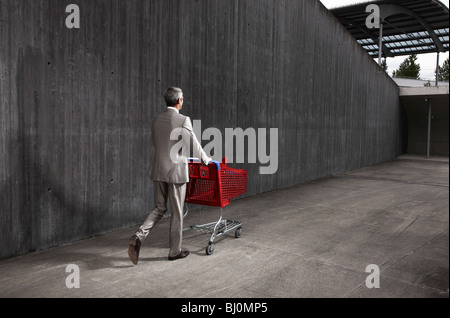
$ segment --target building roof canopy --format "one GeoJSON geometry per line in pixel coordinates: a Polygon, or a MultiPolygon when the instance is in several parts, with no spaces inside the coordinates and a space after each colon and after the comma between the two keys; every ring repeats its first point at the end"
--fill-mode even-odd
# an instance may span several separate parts
{"type": "Polygon", "coordinates": [[[388,57],[435,52],[445,52],[449,50],[449,12],[447,7],[437,0],[379,0],[348,6],[337,8],[330,10],[336,17],[348,30],[353,35],[357,41],[371,56],[376,57],[379,51],[379,30],[375,28],[369,28],[366,22],[371,12],[366,10],[369,4],[373,4],[377,5],[379,9],[382,26],[382,52],[384,57],[388,57]]]}

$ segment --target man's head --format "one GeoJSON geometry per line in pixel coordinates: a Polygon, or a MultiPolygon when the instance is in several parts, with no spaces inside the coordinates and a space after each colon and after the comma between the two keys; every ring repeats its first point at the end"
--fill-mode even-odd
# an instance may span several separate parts
{"type": "Polygon", "coordinates": [[[176,87],[171,87],[166,90],[164,97],[167,106],[174,107],[180,109],[182,108],[183,102],[183,93],[181,89],[176,87]]]}

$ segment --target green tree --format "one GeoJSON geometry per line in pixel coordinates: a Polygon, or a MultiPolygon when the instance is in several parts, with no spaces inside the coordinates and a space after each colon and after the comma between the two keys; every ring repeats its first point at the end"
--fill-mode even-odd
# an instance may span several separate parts
{"type": "Polygon", "coordinates": [[[439,66],[439,81],[449,81],[449,58],[447,58],[444,62],[442,67],[439,66]]]}
{"type": "Polygon", "coordinates": [[[416,63],[417,59],[417,54],[412,54],[414,55],[411,55],[403,61],[400,65],[398,69],[393,72],[393,77],[409,78],[416,79],[420,79],[420,65],[416,63]]]}
{"type": "Polygon", "coordinates": [[[384,58],[381,63],[381,65],[380,65],[382,69],[386,72],[387,72],[388,68],[388,67],[387,63],[386,58],[384,58]]]}

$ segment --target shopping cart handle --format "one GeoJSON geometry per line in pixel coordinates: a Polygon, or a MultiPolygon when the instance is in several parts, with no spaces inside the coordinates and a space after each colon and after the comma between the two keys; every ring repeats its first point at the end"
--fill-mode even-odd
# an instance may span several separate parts
{"type": "Polygon", "coordinates": [[[216,166],[218,171],[219,169],[220,171],[220,162],[213,160],[211,160],[210,163],[214,163],[216,166]]]}
{"type": "MultiPolygon", "coordinates": [[[[200,161],[200,159],[198,158],[190,157],[188,158],[189,162],[193,163],[194,162],[199,163],[200,161]]],[[[220,171],[220,162],[213,160],[212,160],[208,163],[214,163],[216,166],[218,171],[219,169],[220,171]]]]}

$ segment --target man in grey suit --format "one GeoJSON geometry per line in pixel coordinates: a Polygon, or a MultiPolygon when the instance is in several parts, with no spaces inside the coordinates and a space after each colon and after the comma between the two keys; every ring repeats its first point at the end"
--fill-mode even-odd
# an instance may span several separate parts
{"type": "Polygon", "coordinates": [[[156,116],[152,123],[152,140],[155,151],[149,171],[149,177],[153,180],[155,208],[149,213],[144,222],[130,240],[128,253],[131,261],[136,265],[138,261],[141,244],[155,226],[163,217],[167,210],[168,201],[171,207],[170,236],[169,243],[170,247],[168,259],[174,260],[188,256],[189,252],[181,250],[182,240],[183,218],[183,211],[186,192],[186,183],[189,182],[188,161],[191,145],[195,157],[199,158],[203,164],[208,165],[211,160],[203,150],[194,133],[190,118],[179,113],[183,105],[183,94],[181,88],[171,87],[164,93],[167,109],[156,116]]]}

